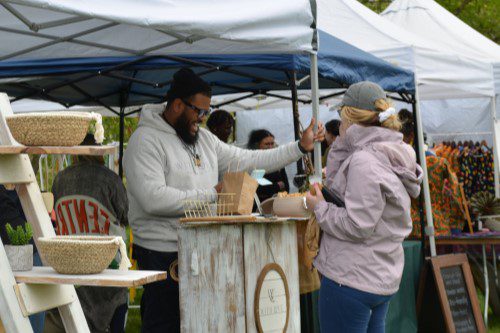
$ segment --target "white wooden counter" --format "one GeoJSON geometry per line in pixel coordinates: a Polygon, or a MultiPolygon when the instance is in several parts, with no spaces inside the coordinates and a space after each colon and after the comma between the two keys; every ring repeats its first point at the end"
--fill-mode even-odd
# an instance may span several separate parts
{"type": "Polygon", "coordinates": [[[289,304],[288,320],[286,332],[300,332],[299,274],[298,267],[297,240],[296,227],[292,219],[258,219],[254,222],[182,222],[179,232],[179,266],[181,326],[182,332],[258,332],[255,317],[256,311],[254,301],[257,281],[264,267],[269,264],[276,263],[282,268],[288,284],[289,304]]]}

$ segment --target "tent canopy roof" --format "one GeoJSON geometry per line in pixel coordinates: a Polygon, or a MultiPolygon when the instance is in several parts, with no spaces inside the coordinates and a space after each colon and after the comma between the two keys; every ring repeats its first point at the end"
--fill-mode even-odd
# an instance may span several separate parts
{"type": "Polygon", "coordinates": [[[371,53],[389,62],[415,72],[419,89],[419,98],[426,99],[459,98],[489,96],[493,96],[493,81],[490,64],[464,57],[454,52],[443,50],[439,45],[405,30],[375,13],[355,0],[318,0],[318,28],[343,40],[363,50],[371,53]]]}
{"type": "Polygon", "coordinates": [[[204,1],[194,0],[106,0],[67,1],[63,0],[6,0],[0,8],[0,30],[2,34],[2,48],[0,54],[1,60],[52,58],[56,53],[59,58],[84,57],[107,57],[138,56],[148,54],[234,54],[257,53],[306,53],[316,50],[315,11],[314,2],[309,0],[274,0],[245,0],[230,2],[223,0],[204,1]]]}
{"type": "Polygon", "coordinates": [[[426,39],[451,51],[459,52],[464,55],[472,58],[476,58],[491,62],[500,62],[500,46],[487,38],[462,21],[433,0],[394,0],[381,15],[401,27],[426,39]]]}
{"type": "Polygon", "coordinates": [[[443,49],[461,54],[468,57],[492,63],[495,69],[494,72],[496,92],[500,94],[500,46],[487,38],[472,28],[434,1],[412,0],[395,0],[391,4],[381,15],[403,28],[437,44],[443,49]]]}
{"type": "MultiPolygon", "coordinates": [[[[212,85],[214,95],[242,92],[248,92],[255,95],[273,90],[290,90],[291,71],[296,71],[298,79],[308,77],[310,69],[310,56],[302,54],[261,54],[255,55],[233,54],[231,55],[185,55],[181,56],[157,55],[141,57],[114,57],[49,59],[6,61],[0,61],[0,90],[18,98],[31,97],[48,99],[68,106],[77,105],[94,105],[102,103],[112,106],[135,105],[162,101],[174,72],[183,66],[190,66],[212,85]],[[124,97],[124,91],[129,92],[124,97]],[[10,78],[16,78],[15,82],[10,78]]],[[[414,89],[413,73],[390,64],[356,48],[332,36],[320,31],[319,35],[321,46],[318,56],[318,67],[321,88],[342,88],[359,81],[366,80],[377,82],[387,91],[403,93],[413,93],[414,89]]],[[[300,88],[308,88],[310,82],[306,79],[300,88]]]]}

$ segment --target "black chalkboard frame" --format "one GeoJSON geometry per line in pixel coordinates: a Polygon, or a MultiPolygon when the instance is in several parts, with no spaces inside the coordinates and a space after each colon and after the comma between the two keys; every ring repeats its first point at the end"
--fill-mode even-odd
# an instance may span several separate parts
{"type": "Polygon", "coordinates": [[[441,268],[460,266],[463,274],[475,321],[477,332],[482,333],[486,331],[480,308],[470,267],[466,254],[451,254],[449,255],[438,256],[430,258],[433,273],[439,297],[441,307],[447,329],[447,331],[451,333],[456,331],[452,316],[451,310],[445,288],[445,286],[441,272],[441,268]]]}

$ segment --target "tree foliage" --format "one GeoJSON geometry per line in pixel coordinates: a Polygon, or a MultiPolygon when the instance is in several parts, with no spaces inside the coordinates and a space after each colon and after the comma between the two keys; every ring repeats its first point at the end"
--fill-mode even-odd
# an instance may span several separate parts
{"type": "MultiPolygon", "coordinates": [[[[500,41],[500,21],[499,17],[500,13],[500,0],[437,0],[438,3],[471,27],[498,44],[500,41]]],[[[391,2],[390,0],[358,0],[366,6],[378,13],[382,12],[391,2]]]]}
{"type": "MultiPolygon", "coordinates": [[[[120,125],[118,117],[103,117],[103,124],[105,135],[105,139],[104,143],[107,144],[111,142],[119,142],[119,129],[120,125]]],[[[135,117],[131,118],[127,117],[124,120],[124,142],[127,143],[130,137],[137,127],[139,118],[135,117]]]]}

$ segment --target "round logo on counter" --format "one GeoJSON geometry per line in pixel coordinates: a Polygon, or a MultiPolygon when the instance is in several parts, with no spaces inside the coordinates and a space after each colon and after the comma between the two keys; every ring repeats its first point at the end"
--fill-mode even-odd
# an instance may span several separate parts
{"type": "Polygon", "coordinates": [[[289,309],[290,305],[288,283],[283,269],[274,262],[265,266],[258,277],[254,301],[254,314],[258,331],[262,333],[267,332],[285,332],[289,321],[289,309]]]}

